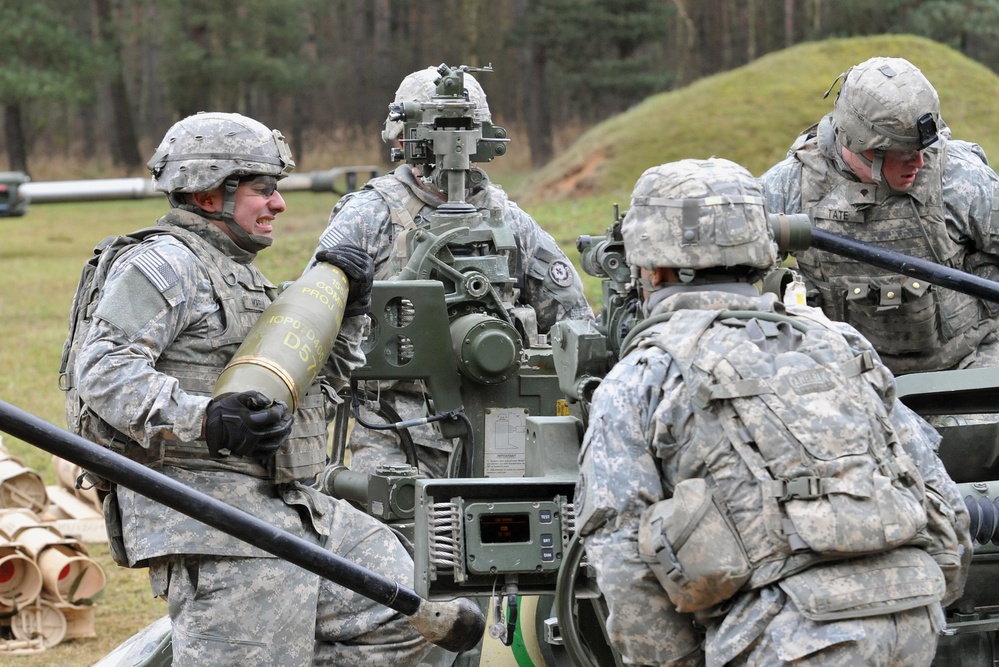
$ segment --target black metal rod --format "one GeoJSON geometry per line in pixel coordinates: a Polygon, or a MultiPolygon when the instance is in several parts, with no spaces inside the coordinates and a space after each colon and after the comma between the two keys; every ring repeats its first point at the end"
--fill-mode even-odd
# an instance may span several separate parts
{"type": "Polygon", "coordinates": [[[413,616],[424,601],[416,592],[378,573],[353,563],[318,546],[275,527],[256,517],[191,488],[162,474],[0,400],[0,429],[32,445],[78,465],[121,486],[125,487],[318,575],[408,616],[413,616]]]}
{"type": "Polygon", "coordinates": [[[999,283],[971,274],[885,248],[861,242],[820,229],[813,226],[811,230],[811,247],[859,260],[883,269],[920,279],[941,287],[947,288],[982,299],[999,303],[999,283]]]}

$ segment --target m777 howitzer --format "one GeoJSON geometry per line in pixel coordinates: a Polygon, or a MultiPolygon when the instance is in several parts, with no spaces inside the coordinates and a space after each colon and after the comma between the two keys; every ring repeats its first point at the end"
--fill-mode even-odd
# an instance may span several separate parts
{"type": "MultiPolygon", "coordinates": [[[[479,210],[465,200],[466,192],[482,179],[476,164],[505,152],[504,130],[479,120],[463,92],[464,68],[439,67],[436,94],[427,103],[406,103],[391,108],[394,119],[404,121],[403,148],[395,155],[416,166],[448,199],[406,237],[407,263],[396,279],[375,282],[372,295],[371,332],[365,347],[367,364],[352,375],[354,386],[391,381],[421,382],[428,402],[427,419],[403,422],[373,393],[354,392],[342,406],[343,413],[362,400],[387,423],[380,425],[365,423],[355,408],[356,427],[393,428],[413,468],[392,467],[370,476],[343,467],[346,429],[334,430],[333,462],[320,481],[327,492],[350,500],[408,535],[414,542],[416,567],[414,588],[435,601],[468,596],[495,600],[493,623],[480,653],[460,655],[455,664],[475,666],[486,653],[500,651],[509,665],[526,664],[526,652],[533,652],[535,664],[572,664],[554,632],[552,598],[573,530],[571,505],[582,422],[559,389],[551,344],[539,328],[533,307],[516,305],[517,240],[499,211],[479,210]],[[426,479],[419,475],[406,428],[430,420],[441,436],[456,442],[445,479],[426,479]],[[529,650],[516,638],[530,634],[529,650]]],[[[596,625],[590,634],[603,636],[596,625]]],[[[347,423],[342,413],[335,423],[347,423]]]]}

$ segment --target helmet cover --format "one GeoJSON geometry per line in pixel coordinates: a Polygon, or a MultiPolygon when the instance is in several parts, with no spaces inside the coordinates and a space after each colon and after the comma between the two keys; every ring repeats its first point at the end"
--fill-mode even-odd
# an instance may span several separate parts
{"type": "Polygon", "coordinates": [[[712,158],[706,160],[686,159],[649,168],[638,180],[632,194],[630,207],[623,219],[621,229],[628,261],[631,265],[651,269],[666,267],[681,269],[703,269],[740,266],[768,269],[777,264],[778,252],[767,218],[762,191],[756,179],[743,167],[726,159],[712,158]]]}
{"type": "Polygon", "coordinates": [[[838,143],[847,150],[857,154],[870,150],[912,151],[926,149],[938,139],[938,128],[942,128],[939,97],[936,91],[920,70],[903,58],[876,57],[852,67],[846,72],[832,112],[832,122],[838,143]]]}
{"type": "Polygon", "coordinates": [[[168,193],[187,193],[206,192],[219,188],[228,178],[252,175],[269,175],[280,179],[288,175],[295,167],[289,146],[279,131],[270,129],[258,121],[236,113],[200,112],[175,123],[168,131],[146,167],[151,171],[154,189],[168,193]]]}

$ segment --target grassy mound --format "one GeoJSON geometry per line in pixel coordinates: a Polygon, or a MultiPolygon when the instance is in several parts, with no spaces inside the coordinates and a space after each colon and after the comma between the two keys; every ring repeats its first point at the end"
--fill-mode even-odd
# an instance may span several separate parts
{"type": "Polygon", "coordinates": [[[953,137],[980,143],[990,155],[999,156],[999,130],[992,119],[999,108],[999,76],[947,46],[920,37],[892,35],[805,43],[761,58],[741,68],[702,79],[682,89],[652,96],[633,108],[590,129],[566,153],[549,164],[519,190],[519,201],[526,206],[595,197],[626,199],[631,187],[647,167],[684,158],[724,157],[741,164],[758,176],[783,157],[794,138],[831,109],[838,84],[828,98],[822,98],[837,77],[851,66],[874,56],[904,57],[918,66],[939,91],[943,117],[953,131],[953,137]]]}

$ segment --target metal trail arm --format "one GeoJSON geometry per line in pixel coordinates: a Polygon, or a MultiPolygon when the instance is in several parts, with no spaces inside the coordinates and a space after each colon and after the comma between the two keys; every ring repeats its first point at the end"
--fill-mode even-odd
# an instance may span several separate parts
{"type": "Polygon", "coordinates": [[[429,641],[451,651],[460,652],[475,647],[485,630],[485,619],[477,604],[463,598],[448,602],[433,602],[423,599],[414,591],[378,573],[353,563],[314,544],[283,531],[259,519],[68,431],[57,427],[4,401],[0,401],[0,429],[16,437],[193,518],[386,606],[407,616],[411,624],[429,641]]]}

